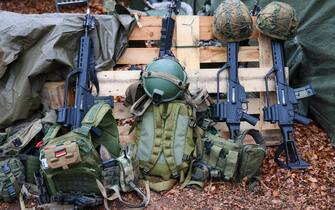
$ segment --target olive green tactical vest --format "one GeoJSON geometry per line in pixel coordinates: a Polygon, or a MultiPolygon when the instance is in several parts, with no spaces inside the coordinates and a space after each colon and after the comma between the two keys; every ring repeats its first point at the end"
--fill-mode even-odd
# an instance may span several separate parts
{"type": "Polygon", "coordinates": [[[189,168],[191,159],[195,148],[195,144],[193,140],[194,111],[192,107],[183,103],[174,102],[157,105],[151,105],[140,118],[136,128],[136,135],[137,139],[135,149],[135,153],[136,157],[139,161],[140,169],[150,182],[150,188],[156,191],[160,191],[167,190],[173,187],[173,186],[178,178],[181,183],[185,180],[186,173],[189,168]]]}
{"type": "Polygon", "coordinates": [[[82,121],[82,126],[64,135],[55,138],[60,127],[55,127],[50,129],[44,139],[44,144],[41,149],[41,160],[42,173],[46,181],[47,187],[50,194],[54,195],[58,193],[78,193],[85,194],[89,193],[100,194],[99,190],[96,183],[96,179],[101,180],[101,159],[96,149],[100,145],[104,145],[110,153],[116,157],[120,155],[120,147],[117,126],[116,122],[112,115],[110,106],[105,103],[98,103],[91,108],[82,121]],[[92,128],[97,128],[102,131],[98,138],[89,133],[92,128]]]}
{"type": "Polygon", "coordinates": [[[245,131],[238,137],[236,141],[226,140],[218,136],[206,133],[201,145],[201,151],[199,151],[199,159],[193,163],[192,181],[188,183],[191,185],[195,184],[203,188],[203,181],[209,178],[216,180],[235,181],[237,182],[242,181],[246,177],[252,180],[259,176],[261,165],[266,153],[265,142],[259,131],[253,129],[245,131]],[[246,135],[251,135],[256,144],[243,144],[246,135]]]}

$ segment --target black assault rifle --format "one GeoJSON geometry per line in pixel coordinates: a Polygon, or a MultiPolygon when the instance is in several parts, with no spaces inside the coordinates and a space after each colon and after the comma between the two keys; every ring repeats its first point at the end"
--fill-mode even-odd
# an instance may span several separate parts
{"type": "Polygon", "coordinates": [[[172,41],[174,29],[175,21],[172,17],[173,13],[178,16],[181,5],[181,1],[179,0],[172,0],[170,5],[169,8],[168,15],[164,16],[162,19],[162,25],[160,42],[160,46],[159,57],[168,56],[174,57],[174,55],[171,50],[172,45],[172,41]]]}
{"type": "Polygon", "coordinates": [[[64,95],[64,106],[58,110],[57,123],[61,124],[72,129],[77,128],[81,126],[81,122],[84,116],[90,108],[94,105],[97,100],[102,100],[113,106],[113,97],[98,97],[92,95],[92,85],[95,86],[97,93],[99,93],[99,85],[95,68],[95,63],[94,48],[93,43],[89,35],[89,32],[95,29],[95,20],[94,16],[90,15],[88,10],[83,23],[83,26],[85,34],[81,37],[80,42],[80,49],[78,55],[77,68],[69,73],[66,78],[65,84],[64,95]],[[74,107],[68,107],[67,103],[68,87],[69,79],[74,76],[76,77],[75,104],[74,107]]]}
{"type": "Polygon", "coordinates": [[[280,127],[283,138],[283,142],[277,149],[275,155],[275,161],[280,167],[290,169],[305,169],[309,167],[308,163],[302,160],[300,153],[298,151],[294,138],[293,122],[295,121],[306,125],[310,123],[311,120],[297,113],[296,106],[298,104],[297,99],[308,97],[314,95],[314,91],[310,85],[301,88],[295,89],[290,88],[285,76],[285,63],[283,45],[283,41],[272,40],[272,45],[273,67],[265,77],[266,93],[266,107],[263,108],[264,116],[264,120],[273,123],[278,123],[280,127]],[[277,99],[277,104],[270,105],[268,90],[268,78],[273,72],[275,75],[277,99]],[[286,159],[285,158],[286,163],[279,159],[280,155],[285,151],[286,159]]]}
{"type": "Polygon", "coordinates": [[[226,122],[229,129],[231,139],[235,139],[235,138],[240,132],[240,125],[241,121],[245,121],[249,123],[254,126],[257,124],[258,119],[255,117],[246,113],[243,107],[243,105],[248,103],[246,99],[246,95],[244,87],[240,83],[238,77],[238,56],[239,42],[228,42],[227,47],[227,62],[217,73],[217,95],[216,104],[214,108],[214,121],[219,122],[226,122]],[[220,74],[227,69],[228,71],[228,77],[227,98],[227,102],[220,102],[220,74]]]}

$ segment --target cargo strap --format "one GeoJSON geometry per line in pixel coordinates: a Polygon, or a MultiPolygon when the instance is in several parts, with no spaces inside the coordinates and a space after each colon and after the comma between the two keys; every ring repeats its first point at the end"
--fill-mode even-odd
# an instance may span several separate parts
{"type": "Polygon", "coordinates": [[[178,78],[173,75],[163,72],[157,72],[149,71],[151,72],[143,71],[142,73],[142,77],[145,78],[161,78],[168,81],[172,82],[175,85],[180,89],[182,90],[186,90],[189,86],[189,83],[186,82],[178,79],[178,78]]]}
{"type": "Polygon", "coordinates": [[[128,207],[131,208],[143,208],[147,206],[150,200],[150,195],[149,182],[145,180],[145,184],[146,194],[143,193],[132,181],[128,183],[127,183],[137,194],[141,199],[143,201],[139,204],[133,204],[126,201],[122,199],[120,191],[120,187],[118,185],[108,186],[105,187],[99,180],[96,180],[97,184],[98,187],[101,193],[104,198],[104,205],[106,210],[112,209],[108,206],[108,201],[112,201],[116,199],[117,199],[122,203],[128,207]],[[107,191],[108,190],[112,190],[114,193],[110,196],[108,196],[107,191]]]}
{"type": "Polygon", "coordinates": [[[73,132],[79,133],[83,135],[88,136],[91,129],[91,128],[96,127],[98,126],[103,119],[107,112],[111,110],[111,106],[106,103],[98,103],[91,107],[90,109],[86,114],[81,123],[81,127],[73,130],[73,132]]]}

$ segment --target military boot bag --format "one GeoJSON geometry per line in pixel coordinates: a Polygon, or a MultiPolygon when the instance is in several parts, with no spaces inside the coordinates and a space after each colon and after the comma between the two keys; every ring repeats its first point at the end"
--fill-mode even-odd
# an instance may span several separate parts
{"type": "Polygon", "coordinates": [[[110,105],[103,103],[97,103],[87,113],[83,119],[80,127],[60,136],[56,137],[60,126],[51,128],[43,140],[44,144],[40,149],[41,173],[43,175],[48,191],[51,196],[51,201],[63,201],[66,197],[88,195],[100,195],[99,189],[96,183],[96,179],[101,180],[102,173],[101,166],[102,162],[97,150],[102,144],[113,156],[118,157],[120,153],[120,148],[117,126],[116,122],[112,115],[110,105]]]}
{"type": "Polygon", "coordinates": [[[142,116],[138,118],[136,128],[136,140],[134,152],[135,158],[139,161],[139,165],[142,173],[150,183],[150,188],[156,191],[161,191],[171,189],[177,181],[183,182],[188,171],[195,147],[194,139],[195,111],[191,106],[181,102],[176,101],[168,103],[164,103],[157,105],[151,104],[142,116]]]}
{"type": "Polygon", "coordinates": [[[237,140],[226,140],[218,136],[207,132],[201,143],[198,159],[192,163],[192,180],[189,184],[194,184],[203,187],[203,182],[208,179],[214,180],[219,180],[239,182],[243,180],[246,177],[252,180],[257,178],[259,176],[261,165],[266,153],[265,141],[259,131],[254,129],[250,129],[245,131],[238,136],[237,140]],[[256,143],[254,144],[243,144],[246,135],[250,135],[256,143]]]}

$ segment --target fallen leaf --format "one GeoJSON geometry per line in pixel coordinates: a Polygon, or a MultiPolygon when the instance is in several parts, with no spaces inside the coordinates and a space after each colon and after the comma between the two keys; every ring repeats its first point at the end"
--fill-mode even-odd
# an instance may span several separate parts
{"type": "Polygon", "coordinates": [[[317,183],[319,181],[317,179],[313,177],[309,177],[308,179],[310,182],[317,183]]]}

